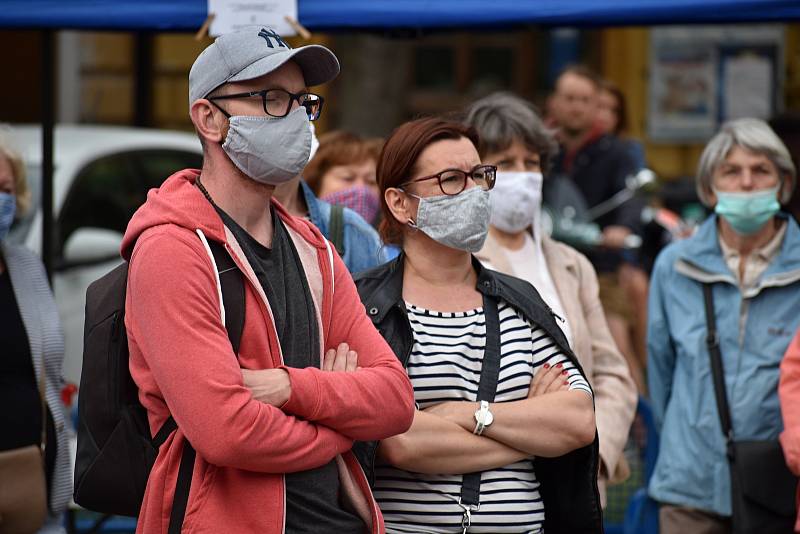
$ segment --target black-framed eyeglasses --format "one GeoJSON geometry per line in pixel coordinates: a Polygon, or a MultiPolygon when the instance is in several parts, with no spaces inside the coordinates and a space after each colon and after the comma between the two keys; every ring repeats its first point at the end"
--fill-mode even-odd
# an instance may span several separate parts
{"type": "MultiPolygon", "coordinates": [[[[307,92],[297,93],[291,93],[282,89],[269,89],[264,90],[226,95],[207,97],[213,104],[215,100],[233,99],[236,98],[251,98],[257,96],[261,97],[264,111],[267,115],[278,118],[286,116],[290,112],[295,101],[306,109],[307,114],[310,121],[314,121],[318,119],[321,114],[324,101],[322,96],[312,93],[307,92]]],[[[215,104],[227,117],[231,117],[228,112],[215,103],[215,104]]]]}
{"type": "Polygon", "coordinates": [[[476,185],[487,191],[492,189],[496,180],[497,167],[493,165],[478,164],[469,171],[465,171],[460,169],[446,169],[436,174],[417,178],[401,184],[401,186],[413,183],[435,179],[437,179],[440,190],[446,195],[457,195],[466,189],[467,179],[471,178],[476,185]]]}

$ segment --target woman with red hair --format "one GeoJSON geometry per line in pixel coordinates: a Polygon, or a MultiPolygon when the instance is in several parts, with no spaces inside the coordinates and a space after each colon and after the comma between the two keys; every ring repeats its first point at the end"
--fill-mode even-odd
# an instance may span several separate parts
{"type": "Polygon", "coordinates": [[[474,130],[459,123],[427,117],[397,127],[383,148],[377,171],[384,217],[380,229],[383,240],[402,249],[400,257],[354,278],[368,314],[406,368],[413,385],[418,408],[410,431],[386,440],[357,447],[385,519],[387,532],[513,532],[567,534],[602,532],[600,505],[597,489],[598,457],[592,391],[552,312],[530,283],[484,268],[473,255],[483,246],[489,228],[489,192],[495,181],[496,167],[482,164],[477,152],[478,138],[474,130]]]}

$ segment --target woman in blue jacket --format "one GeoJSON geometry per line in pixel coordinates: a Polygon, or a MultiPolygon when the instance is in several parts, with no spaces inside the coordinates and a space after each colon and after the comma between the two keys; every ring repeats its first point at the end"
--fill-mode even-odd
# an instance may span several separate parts
{"type": "Polygon", "coordinates": [[[729,467],[715,397],[706,336],[703,284],[711,284],[728,400],[735,440],[776,440],[782,428],[777,386],[781,359],[800,323],[800,227],[779,209],[790,197],[795,185],[795,169],[786,147],[763,120],[741,119],[726,123],[703,151],[697,175],[697,190],[701,200],[715,211],[692,238],[668,246],[656,260],[649,299],[648,344],[648,375],[655,417],[661,432],[660,452],[649,488],[650,495],[662,504],[660,514],[661,534],[696,532],[730,532],[732,512],[729,467]]]}

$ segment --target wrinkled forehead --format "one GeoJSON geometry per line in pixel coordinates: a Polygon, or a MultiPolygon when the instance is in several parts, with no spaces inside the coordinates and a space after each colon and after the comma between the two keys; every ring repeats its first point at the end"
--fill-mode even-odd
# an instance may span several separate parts
{"type": "Polygon", "coordinates": [[[415,165],[415,174],[434,174],[440,171],[451,168],[465,170],[469,170],[481,162],[476,148],[468,138],[463,137],[457,140],[449,139],[440,140],[431,144],[422,151],[415,165]]]}
{"type": "Polygon", "coordinates": [[[754,166],[765,165],[777,172],[777,166],[770,154],[762,151],[757,151],[735,143],[720,162],[718,167],[743,166],[754,166]]]}

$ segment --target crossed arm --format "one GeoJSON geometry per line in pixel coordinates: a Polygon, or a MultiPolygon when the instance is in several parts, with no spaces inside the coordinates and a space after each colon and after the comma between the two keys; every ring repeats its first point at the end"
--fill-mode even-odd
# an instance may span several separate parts
{"type": "MultiPolygon", "coordinates": [[[[289,401],[292,391],[289,374],[284,368],[256,370],[242,369],[244,385],[251,390],[255,399],[279,408],[283,407],[289,401]]],[[[323,361],[322,371],[343,372],[355,372],[358,365],[357,353],[349,349],[348,344],[342,343],[335,349],[328,350],[323,361]]]]}
{"type": "Polygon", "coordinates": [[[479,406],[475,402],[445,402],[417,412],[409,432],[382,440],[377,453],[386,461],[403,470],[433,474],[460,474],[497,468],[534,456],[557,456],[590,443],[595,437],[594,415],[591,398],[583,391],[570,391],[560,366],[545,366],[535,375],[527,398],[519,401],[491,404],[495,422],[480,436],[473,434],[475,424],[473,415],[479,406]]]}
{"type": "MultiPolygon", "coordinates": [[[[571,390],[562,365],[545,365],[533,378],[527,399],[517,401],[491,404],[495,422],[480,436],[474,434],[474,413],[478,408],[478,402],[446,402],[416,412],[410,429],[406,432],[383,440],[377,450],[380,457],[394,466],[410,471],[434,474],[460,474],[497,468],[534,456],[558,456],[592,442],[595,436],[594,414],[591,397],[583,391],[571,390]]],[[[257,400],[278,407],[284,406],[291,394],[291,384],[288,374],[282,368],[256,371],[242,370],[245,384],[257,400]]],[[[352,373],[358,370],[358,355],[344,343],[326,352],[322,371],[352,373]]]]}

